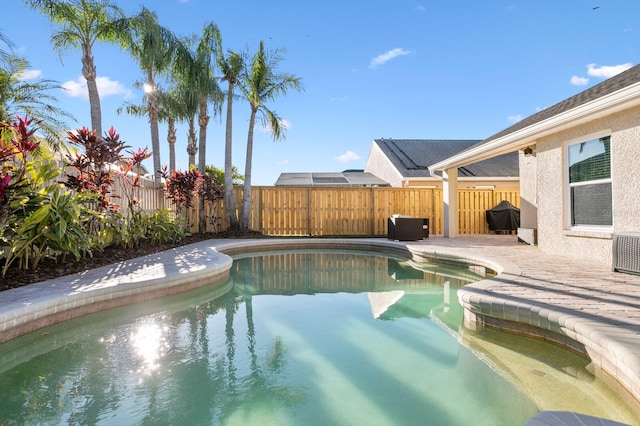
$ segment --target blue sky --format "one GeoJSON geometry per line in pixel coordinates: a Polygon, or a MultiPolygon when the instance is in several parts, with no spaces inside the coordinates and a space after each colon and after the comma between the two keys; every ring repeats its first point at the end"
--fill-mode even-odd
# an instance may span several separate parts
{"type": "MultiPolygon", "coordinates": [[[[260,128],[255,133],[252,184],[273,185],[281,172],[339,171],[364,167],[373,138],[424,139],[484,139],[523,118],[594,85],[640,61],[640,2],[636,0],[601,1],[597,0],[476,1],[432,0],[326,0],[322,2],[298,0],[177,0],[115,1],[129,14],[137,13],[142,5],[157,12],[161,24],[184,36],[200,32],[204,24],[212,21],[220,27],[225,49],[256,51],[261,39],[269,49],[287,48],[279,69],[301,77],[304,88],[268,105],[287,122],[286,139],[276,142],[260,128]]],[[[13,12],[3,18],[0,29],[31,63],[31,74],[58,81],[70,90],[57,94],[61,106],[77,118],[69,127],[90,126],[89,105],[81,72],[80,51],[70,50],[60,58],[48,42],[53,28],[46,18],[26,7],[21,0],[3,0],[3,10],[13,12]]],[[[125,101],[138,102],[143,94],[132,86],[143,75],[129,55],[114,46],[99,44],[94,49],[105,130],[112,125],[133,148],[150,146],[150,133],[147,119],[115,114],[125,101]]],[[[234,106],[234,142],[233,163],[244,174],[249,105],[238,101],[234,106]]],[[[215,117],[208,126],[207,164],[224,167],[224,122],[215,117]]],[[[177,167],[184,170],[187,166],[185,123],[178,126],[177,167]]],[[[169,163],[165,126],[161,126],[161,162],[169,163]]]]}

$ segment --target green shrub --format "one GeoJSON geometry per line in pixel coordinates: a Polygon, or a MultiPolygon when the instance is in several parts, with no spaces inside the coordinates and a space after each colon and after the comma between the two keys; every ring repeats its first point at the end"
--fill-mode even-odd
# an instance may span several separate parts
{"type": "Polygon", "coordinates": [[[83,251],[91,249],[91,242],[82,224],[88,216],[83,208],[81,196],[71,191],[57,187],[43,199],[38,208],[34,210],[23,219],[17,228],[10,244],[3,270],[3,276],[14,261],[19,260],[20,266],[25,269],[37,267],[39,262],[45,257],[64,258],[71,252],[78,261],[83,251]]]}

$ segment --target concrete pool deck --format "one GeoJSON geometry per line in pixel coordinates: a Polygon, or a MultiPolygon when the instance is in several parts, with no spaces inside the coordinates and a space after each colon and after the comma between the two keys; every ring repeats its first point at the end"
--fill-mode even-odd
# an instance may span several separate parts
{"type": "Polygon", "coordinates": [[[561,344],[582,353],[630,393],[636,401],[640,401],[640,276],[611,272],[610,267],[573,259],[544,255],[537,247],[519,244],[515,235],[482,235],[445,239],[437,236],[418,242],[394,242],[379,238],[359,239],[326,239],[322,238],[231,240],[210,240],[101,268],[7,291],[0,293],[0,342],[59,321],[103,309],[187,290],[205,284],[225,280],[231,265],[230,258],[220,253],[250,252],[257,248],[283,249],[301,246],[351,248],[366,246],[380,251],[393,250],[409,250],[418,257],[460,258],[498,270],[498,276],[467,286],[460,290],[459,297],[465,309],[465,321],[469,326],[484,325],[536,336],[561,344]]]}

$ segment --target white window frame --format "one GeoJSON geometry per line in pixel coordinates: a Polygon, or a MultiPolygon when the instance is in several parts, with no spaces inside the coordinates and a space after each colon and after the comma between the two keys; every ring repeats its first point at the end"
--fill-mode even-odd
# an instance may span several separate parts
{"type": "Polygon", "coordinates": [[[613,216],[614,199],[611,200],[612,214],[612,225],[572,225],[572,213],[571,188],[591,184],[608,183],[612,183],[612,172],[610,163],[610,176],[606,179],[601,179],[583,182],[570,183],[569,168],[569,147],[582,143],[606,137],[610,137],[610,152],[612,157],[612,152],[613,138],[611,130],[607,130],[577,138],[568,141],[564,143],[564,183],[565,189],[564,193],[565,215],[565,229],[572,231],[602,232],[610,234],[613,230],[613,226],[615,219],[613,216]]]}

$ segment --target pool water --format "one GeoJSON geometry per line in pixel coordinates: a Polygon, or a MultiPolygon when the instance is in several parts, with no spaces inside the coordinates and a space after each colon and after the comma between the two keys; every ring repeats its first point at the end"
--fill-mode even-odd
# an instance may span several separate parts
{"type": "Polygon", "coordinates": [[[401,259],[362,253],[332,251],[314,252],[299,251],[259,255],[235,259],[230,281],[168,298],[94,314],[44,329],[0,346],[0,424],[120,424],[321,425],[520,425],[541,410],[540,404],[515,385],[511,375],[497,374],[496,363],[479,356],[458,340],[462,313],[456,294],[458,287],[479,277],[467,269],[448,266],[420,265],[419,271],[401,259]]]}

